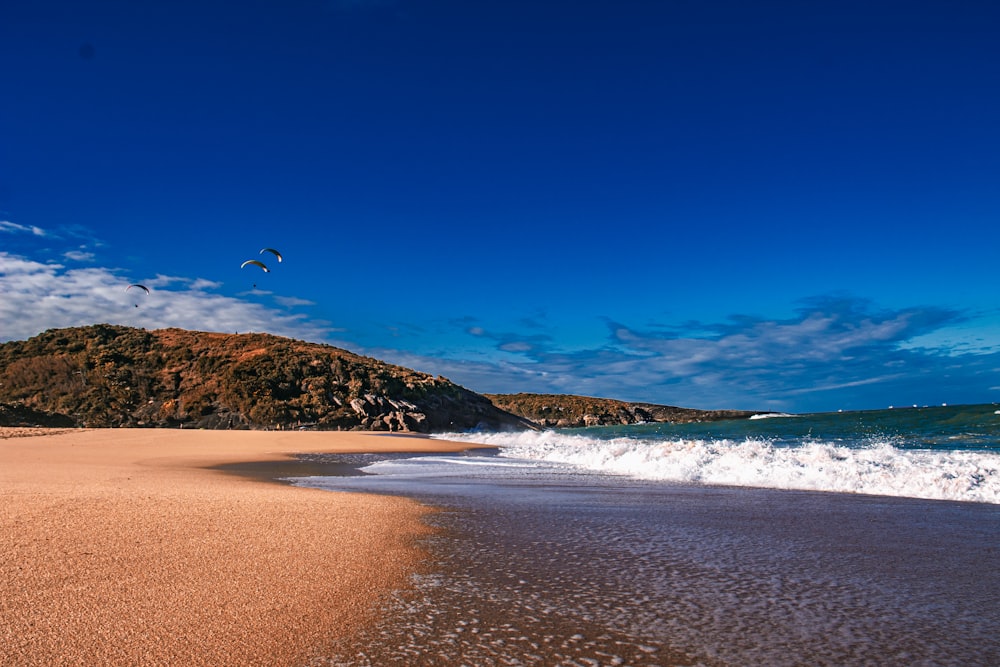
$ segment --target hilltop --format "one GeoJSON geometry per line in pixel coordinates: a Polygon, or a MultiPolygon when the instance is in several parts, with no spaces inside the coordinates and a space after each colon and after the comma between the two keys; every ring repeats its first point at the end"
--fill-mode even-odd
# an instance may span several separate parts
{"type": "Polygon", "coordinates": [[[301,429],[434,432],[572,427],[649,422],[685,422],[748,418],[753,412],[729,410],[705,410],[568,395],[536,394],[477,394],[450,381],[328,345],[305,342],[262,333],[230,334],[191,331],[173,328],[152,331],[100,323],[90,326],[50,330],[26,340],[0,344],[0,425],[203,428],[208,429],[301,429]]]}
{"type": "Polygon", "coordinates": [[[685,423],[748,418],[758,412],[731,410],[702,410],[647,403],[628,402],[611,399],[566,395],[520,393],[516,394],[485,394],[499,408],[529,420],[540,427],[553,427],[564,428],[657,422],[685,423]]]}
{"type": "Polygon", "coordinates": [[[301,428],[424,432],[464,431],[477,428],[493,430],[533,428],[527,421],[498,409],[486,398],[444,379],[359,355],[332,346],[299,341],[266,334],[228,334],[169,329],[150,331],[101,323],[93,326],[50,330],[29,339],[0,344],[0,418],[10,423],[99,427],[169,427],[223,429],[301,428]]]}

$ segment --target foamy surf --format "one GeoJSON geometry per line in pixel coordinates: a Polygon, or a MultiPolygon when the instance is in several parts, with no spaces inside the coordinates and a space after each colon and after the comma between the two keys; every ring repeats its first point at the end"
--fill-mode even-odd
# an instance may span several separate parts
{"type": "Polygon", "coordinates": [[[700,484],[853,493],[1000,504],[1000,453],[985,451],[942,451],[898,448],[888,440],[873,440],[862,446],[812,440],[793,446],[776,446],[766,439],[748,438],[743,440],[598,438],[581,435],[549,431],[541,432],[482,434],[451,434],[438,437],[499,447],[501,458],[569,465],[592,473],[622,475],[637,479],[700,484]]]}

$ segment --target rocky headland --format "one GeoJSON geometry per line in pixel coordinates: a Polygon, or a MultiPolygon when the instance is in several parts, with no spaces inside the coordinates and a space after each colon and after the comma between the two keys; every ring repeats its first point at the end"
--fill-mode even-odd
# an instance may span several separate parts
{"type": "Polygon", "coordinates": [[[733,419],[745,419],[759,412],[732,410],[702,410],[664,405],[571,395],[518,393],[514,394],[485,394],[497,407],[528,420],[540,427],[566,428],[660,422],[682,423],[714,421],[733,419]]]}
{"type": "Polygon", "coordinates": [[[227,334],[168,329],[154,331],[104,324],[51,330],[26,340],[0,344],[0,420],[7,425],[114,427],[157,427],[221,429],[307,429],[392,431],[426,433],[480,429],[494,430],[534,428],[533,424],[494,406],[488,399],[450,381],[329,346],[262,334],[227,334]]]}

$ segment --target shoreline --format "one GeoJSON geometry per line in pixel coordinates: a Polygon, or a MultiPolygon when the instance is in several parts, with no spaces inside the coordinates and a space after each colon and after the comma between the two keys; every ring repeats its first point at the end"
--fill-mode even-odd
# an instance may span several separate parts
{"type": "Polygon", "coordinates": [[[424,556],[416,541],[433,531],[422,519],[435,510],[410,499],[357,493],[336,494],[280,483],[266,471],[294,462],[293,455],[312,453],[387,453],[467,451],[470,445],[427,438],[360,432],[193,431],[158,429],[16,429],[0,428],[0,527],[9,542],[0,558],[0,664],[55,665],[81,664],[294,665],[322,655],[331,643],[348,639],[375,621],[381,603],[392,591],[408,587],[424,556]]]}
{"type": "Polygon", "coordinates": [[[418,464],[411,475],[403,463],[379,474],[314,480],[321,489],[395,494],[443,509],[426,518],[437,530],[421,541],[433,558],[434,569],[391,598],[377,625],[336,649],[326,664],[365,667],[412,664],[431,655],[437,664],[625,664],[641,667],[661,665],[908,665],[914,663],[978,665],[1000,665],[1000,620],[995,611],[1000,575],[991,567],[1000,527],[1000,506],[842,493],[657,483],[611,477],[562,475],[558,470],[534,475],[509,474],[502,461],[493,472],[486,461],[448,473],[418,464]]]}

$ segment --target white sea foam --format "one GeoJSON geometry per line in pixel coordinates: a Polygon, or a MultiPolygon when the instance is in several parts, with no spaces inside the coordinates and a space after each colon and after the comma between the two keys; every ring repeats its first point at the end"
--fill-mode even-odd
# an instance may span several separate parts
{"type": "Polygon", "coordinates": [[[453,434],[437,437],[498,446],[502,457],[565,464],[600,473],[624,475],[641,479],[719,485],[844,492],[1000,504],[1000,454],[994,452],[915,450],[901,450],[888,441],[873,441],[860,448],[819,441],[806,441],[795,447],[776,446],[764,439],[727,440],[681,439],[662,440],[621,438],[603,439],[545,431],[537,432],[482,434],[453,434]]]}
{"type": "Polygon", "coordinates": [[[766,419],[775,418],[789,418],[796,417],[797,415],[782,413],[763,413],[761,414],[755,414],[749,417],[749,419],[754,420],[766,419]]]}

